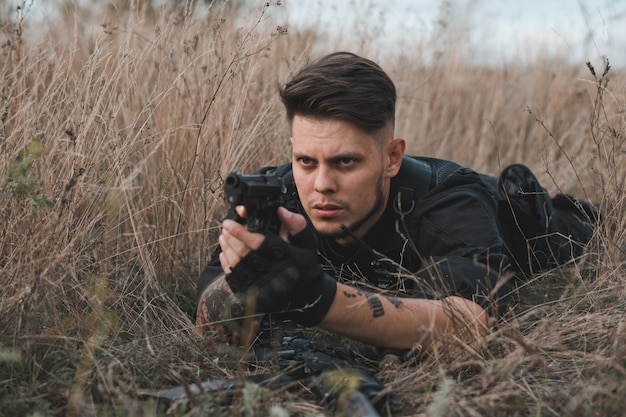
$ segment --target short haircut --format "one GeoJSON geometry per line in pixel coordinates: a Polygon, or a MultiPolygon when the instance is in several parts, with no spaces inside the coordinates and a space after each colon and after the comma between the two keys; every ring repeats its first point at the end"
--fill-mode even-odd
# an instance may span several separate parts
{"type": "Polygon", "coordinates": [[[325,56],[302,69],[278,91],[286,109],[288,121],[291,124],[295,115],[323,119],[336,119],[350,122],[366,133],[374,135],[389,125],[393,128],[395,117],[396,89],[394,83],[377,63],[349,52],[336,52],[325,56]]]}

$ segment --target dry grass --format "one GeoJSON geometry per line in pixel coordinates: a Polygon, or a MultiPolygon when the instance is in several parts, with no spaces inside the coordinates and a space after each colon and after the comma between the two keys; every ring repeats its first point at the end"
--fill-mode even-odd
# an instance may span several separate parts
{"type": "MultiPolygon", "coordinates": [[[[241,14],[242,8],[213,6],[204,17],[184,5],[157,10],[144,4],[140,10],[109,7],[101,13],[66,9],[57,25],[38,28],[17,12],[0,14],[0,271],[0,415],[165,415],[165,409],[138,397],[140,390],[233,374],[235,352],[219,352],[194,335],[192,325],[195,281],[214,246],[217,228],[223,213],[222,179],[233,166],[244,171],[285,160],[289,154],[282,112],[275,88],[307,59],[319,36],[313,33],[288,34],[268,16],[280,6],[259,7],[241,14]]],[[[483,68],[458,58],[463,45],[431,52],[426,43],[382,63],[399,86],[398,133],[408,139],[410,152],[452,159],[492,175],[511,162],[528,164],[551,191],[563,190],[604,203],[607,222],[580,261],[537,277],[520,288],[513,315],[488,337],[485,345],[454,357],[443,356],[417,365],[380,373],[397,390],[392,415],[469,415],[568,416],[619,415],[626,406],[625,242],[624,189],[624,72],[602,68],[574,67],[555,57],[533,66],[511,65],[498,69],[483,68]],[[422,54],[427,52],[438,58],[425,66],[422,54]]],[[[245,415],[269,413],[273,403],[295,415],[318,414],[321,409],[307,400],[284,394],[271,399],[262,391],[254,398],[239,402],[245,415]]],[[[190,409],[181,405],[169,411],[174,415],[231,414],[207,399],[198,399],[190,409]]],[[[367,54],[367,33],[358,51],[367,54]]]]}

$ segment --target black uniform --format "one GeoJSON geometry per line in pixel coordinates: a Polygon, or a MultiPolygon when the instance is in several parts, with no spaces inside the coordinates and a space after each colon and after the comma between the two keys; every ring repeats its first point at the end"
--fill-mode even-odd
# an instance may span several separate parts
{"type": "MultiPolygon", "coordinates": [[[[391,180],[390,197],[382,217],[355,247],[346,248],[339,246],[331,239],[320,237],[319,244],[320,263],[340,281],[355,286],[370,285],[382,290],[393,291],[393,295],[426,298],[440,298],[447,295],[458,295],[474,301],[493,312],[502,314],[506,308],[510,285],[508,281],[514,274],[525,275],[580,255],[593,230],[584,219],[595,215],[591,207],[576,201],[570,197],[560,195],[551,199],[528,169],[520,165],[514,165],[505,170],[499,179],[479,174],[452,162],[429,158],[405,156],[399,174],[391,180]]],[[[275,172],[284,179],[293,196],[287,207],[306,215],[300,204],[291,173],[291,163],[273,168],[264,168],[262,172],[275,172]]],[[[199,293],[221,271],[217,249],[199,281],[199,293]]]]}

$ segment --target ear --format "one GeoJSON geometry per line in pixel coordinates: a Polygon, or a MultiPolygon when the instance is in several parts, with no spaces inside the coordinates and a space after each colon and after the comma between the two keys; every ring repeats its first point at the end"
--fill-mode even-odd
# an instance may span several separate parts
{"type": "Polygon", "coordinates": [[[404,139],[400,138],[396,138],[389,142],[385,146],[385,150],[386,162],[385,173],[388,178],[391,178],[396,176],[401,166],[406,147],[406,143],[404,139]]]}

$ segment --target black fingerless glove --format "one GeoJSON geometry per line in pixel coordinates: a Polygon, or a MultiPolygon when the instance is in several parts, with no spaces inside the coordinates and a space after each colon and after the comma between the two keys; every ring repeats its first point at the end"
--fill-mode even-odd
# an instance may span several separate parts
{"type": "Polygon", "coordinates": [[[261,246],[244,257],[226,277],[226,280],[237,297],[245,304],[250,293],[256,293],[256,311],[263,313],[272,313],[283,312],[284,316],[306,326],[315,326],[324,318],[331,306],[335,296],[337,283],[334,278],[324,273],[317,260],[317,242],[314,232],[308,227],[287,242],[272,233],[267,234],[261,246]]]}

